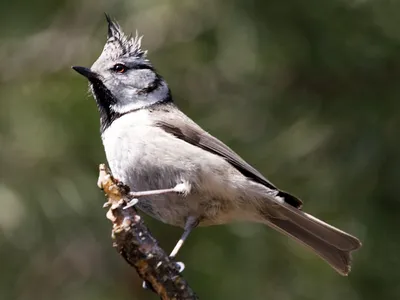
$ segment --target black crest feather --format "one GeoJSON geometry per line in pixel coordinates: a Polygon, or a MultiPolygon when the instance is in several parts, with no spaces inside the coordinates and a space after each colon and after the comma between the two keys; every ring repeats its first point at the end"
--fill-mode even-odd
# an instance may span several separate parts
{"type": "Polygon", "coordinates": [[[147,59],[146,58],[147,51],[141,50],[141,41],[143,36],[139,36],[137,31],[135,37],[131,35],[126,35],[122,30],[119,24],[115,21],[107,14],[105,12],[105,16],[108,24],[108,30],[106,47],[111,44],[117,44],[120,51],[119,55],[128,56],[132,56],[143,59],[147,59]]]}
{"type": "Polygon", "coordinates": [[[121,29],[118,23],[112,20],[110,16],[106,13],[105,12],[105,16],[108,24],[108,33],[107,38],[109,39],[113,37],[119,37],[121,34],[121,29]]]}

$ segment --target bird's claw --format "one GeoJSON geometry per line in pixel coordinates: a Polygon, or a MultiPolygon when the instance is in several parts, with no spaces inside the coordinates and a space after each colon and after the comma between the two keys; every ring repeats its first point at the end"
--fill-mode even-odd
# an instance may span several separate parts
{"type": "MultiPolygon", "coordinates": [[[[176,266],[179,273],[182,273],[183,272],[185,268],[185,264],[182,262],[175,262],[175,266],[176,266]]],[[[153,289],[150,284],[146,281],[143,281],[142,286],[143,289],[146,289],[153,290],[153,289]]]]}
{"type": "Polygon", "coordinates": [[[138,199],[136,198],[134,198],[123,208],[124,210],[134,206],[138,203],[138,199]]]}
{"type": "Polygon", "coordinates": [[[143,281],[142,286],[143,289],[147,290],[148,289],[152,290],[152,288],[147,281],[143,281]]]}
{"type": "Polygon", "coordinates": [[[175,262],[175,264],[177,268],[179,273],[182,273],[183,272],[185,268],[185,264],[182,262],[175,262]]]}

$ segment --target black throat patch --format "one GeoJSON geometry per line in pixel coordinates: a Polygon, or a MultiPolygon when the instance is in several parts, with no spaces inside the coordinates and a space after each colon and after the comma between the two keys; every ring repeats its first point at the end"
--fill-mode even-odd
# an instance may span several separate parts
{"type": "Polygon", "coordinates": [[[110,91],[106,88],[100,79],[91,80],[91,86],[92,92],[96,101],[96,102],[100,116],[100,132],[102,133],[110,126],[112,122],[118,118],[120,114],[112,110],[111,106],[117,103],[117,101],[110,91]]]}

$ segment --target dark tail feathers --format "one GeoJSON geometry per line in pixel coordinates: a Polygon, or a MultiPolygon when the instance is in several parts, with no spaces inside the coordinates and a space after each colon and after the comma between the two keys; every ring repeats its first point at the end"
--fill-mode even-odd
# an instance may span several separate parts
{"type": "Polygon", "coordinates": [[[351,252],[361,247],[361,242],[356,238],[324,222],[289,205],[284,204],[279,208],[279,213],[283,218],[278,218],[267,216],[264,223],[289,236],[312,249],[318,255],[326,261],[338,272],[343,275],[347,275],[350,271],[351,267],[351,252]]]}

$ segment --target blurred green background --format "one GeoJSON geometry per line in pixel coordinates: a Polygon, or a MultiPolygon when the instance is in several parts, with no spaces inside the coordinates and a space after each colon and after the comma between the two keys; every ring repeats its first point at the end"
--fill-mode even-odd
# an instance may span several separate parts
{"type": "MultiPolygon", "coordinates": [[[[361,238],[365,246],[354,255],[353,271],[348,278],[339,276],[321,260],[302,247],[262,225],[244,223],[198,229],[192,234],[178,258],[186,263],[185,277],[202,299],[326,299],[400,299],[399,271],[400,263],[400,154],[400,52],[399,1],[337,0],[246,0],[241,1],[189,0],[91,0],[83,1],[67,0],[0,1],[0,299],[35,300],[57,299],[92,300],[157,299],[156,295],[141,289],[141,280],[112,247],[110,236],[111,227],[102,208],[103,195],[96,186],[98,164],[106,161],[99,135],[99,120],[94,100],[87,94],[87,82],[70,69],[71,65],[90,66],[100,53],[106,38],[106,25],[103,12],[108,12],[118,20],[126,31],[144,34],[143,47],[149,50],[149,58],[169,83],[176,103],[197,122],[229,145],[277,185],[297,195],[305,201],[305,210],[361,238]]],[[[181,235],[181,230],[147,218],[147,223],[164,248],[169,251],[181,235]]]]}

